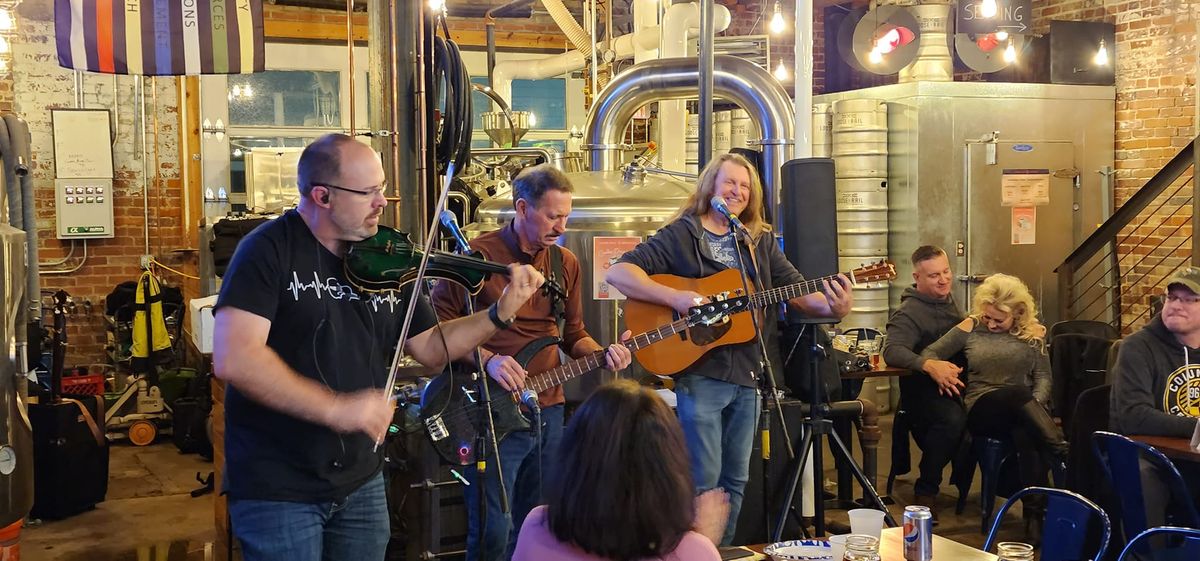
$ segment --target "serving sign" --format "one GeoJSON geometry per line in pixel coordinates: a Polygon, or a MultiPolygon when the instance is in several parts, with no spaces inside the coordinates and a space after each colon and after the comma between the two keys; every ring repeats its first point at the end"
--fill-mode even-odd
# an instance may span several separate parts
{"type": "Polygon", "coordinates": [[[1021,34],[1029,32],[1032,15],[1031,6],[1032,0],[959,0],[956,12],[956,33],[985,34],[1000,31],[1016,34],[1021,34]],[[984,8],[984,3],[993,3],[996,7],[996,13],[990,16],[984,16],[987,12],[984,8]]]}

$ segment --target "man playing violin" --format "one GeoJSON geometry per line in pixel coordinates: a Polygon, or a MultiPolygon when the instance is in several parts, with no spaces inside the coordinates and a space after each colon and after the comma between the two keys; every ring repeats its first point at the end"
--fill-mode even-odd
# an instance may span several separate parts
{"type": "MultiPolygon", "coordinates": [[[[471,246],[490,261],[530,265],[549,276],[555,269],[553,252],[560,252],[561,278],[554,279],[561,292],[562,314],[555,314],[553,298],[543,293],[535,294],[517,313],[514,321],[489,339],[481,350],[483,369],[507,391],[523,390],[527,372],[538,374],[561,364],[559,349],[576,359],[604,349],[588,333],[583,324],[581,273],[578,259],[570,250],[556,245],[557,239],[565,232],[572,207],[573,188],[567,176],[547,163],[522,170],[513,181],[514,219],[502,229],[472,239],[471,246]],[[548,336],[560,338],[560,344],[544,347],[523,366],[514,358],[526,345],[548,336]],[[558,319],[563,318],[561,332],[558,319]]],[[[505,488],[512,499],[511,515],[505,515],[501,509],[495,462],[488,462],[486,477],[486,520],[483,545],[479,543],[478,493],[465,492],[468,517],[468,559],[508,559],[526,514],[541,502],[540,482],[553,462],[563,426],[564,397],[561,386],[553,386],[537,395],[542,421],[540,458],[535,432],[513,432],[499,442],[499,455],[505,488]]],[[[465,308],[463,289],[442,281],[433,291],[433,302],[439,316],[444,319],[460,316],[465,308]]],[[[498,302],[511,280],[495,276],[486,281],[475,299],[475,310],[498,302]]],[[[609,345],[604,360],[610,371],[625,368],[632,360],[631,351],[621,344],[609,345]]],[[[470,480],[474,483],[475,472],[470,470],[470,480]]]]}
{"type": "MultiPolygon", "coordinates": [[[[299,207],[257,228],[241,241],[228,269],[215,310],[213,373],[227,383],[225,428],[226,472],[222,487],[228,495],[233,528],[246,560],[382,560],[390,534],[382,474],[382,454],[376,450],[394,414],[385,384],[412,290],[368,294],[348,284],[342,262],[349,245],[376,235],[384,206],[384,172],[379,157],[371,148],[346,135],[330,134],[317,139],[304,150],[298,164],[299,207]]],[[[511,286],[495,299],[493,308],[440,325],[426,299],[419,299],[403,350],[425,366],[437,369],[467,354],[498,330],[491,317],[510,320],[544,281],[540,273],[526,265],[510,266],[511,286]]]]}

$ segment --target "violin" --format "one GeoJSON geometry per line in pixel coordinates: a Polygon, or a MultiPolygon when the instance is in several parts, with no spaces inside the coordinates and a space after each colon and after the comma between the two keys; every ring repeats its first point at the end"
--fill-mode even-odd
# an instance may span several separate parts
{"type": "MultiPolygon", "coordinates": [[[[413,243],[409,234],[380,224],[376,234],[370,238],[351,244],[344,259],[344,271],[350,283],[360,290],[371,292],[394,291],[415,280],[423,254],[422,250],[413,243]]],[[[435,250],[430,253],[425,277],[454,281],[467,288],[471,294],[477,294],[491,273],[509,274],[506,265],[467,255],[460,255],[435,250]]]]}

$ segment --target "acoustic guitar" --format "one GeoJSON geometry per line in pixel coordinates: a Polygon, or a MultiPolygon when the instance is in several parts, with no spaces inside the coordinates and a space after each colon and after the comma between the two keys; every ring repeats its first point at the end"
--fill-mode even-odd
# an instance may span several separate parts
{"type": "MultiPolygon", "coordinates": [[[[727,269],[715,274],[701,278],[688,278],[665,274],[651,275],[651,279],[664,285],[680,290],[689,290],[708,297],[711,303],[693,307],[688,314],[704,313],[709,310],[723,309],[732,311],[720,322],[696,325],[680,332],[653,347],[637,350],[634,356],[647,371],[661,375],[674,375],[693,364],[709,351],[718,347],[751,341],[754,337],[753,319],[748,315],[731,312],[762,308],[821,290],[822,281],[837,282],[836,274],[759,292],[745,293],[739,270],[727,269]]],[[[678,318],[679,314],[670,307],[629,298],[625,305],[626,326],[634,332],[645,327],[666,323],[678,318]]],[[[854,286],[894,279],[896,275],[894,264],[884,260],[844,273],[854,286]]]]}
{"type": "MultiPolygon", "coordinates": [[[[476,383],[471,373],[449,371],[439,375],[429,382],[421,396],[421,422],[435,450],[447,463],[467,466],[476,461],[476,440],[482,408],[476,383]]],[[[651,327],[621,343],[632,351],[636,352],[699,325],[720,323],[731,313],[746,310],[732,306],[718,305],[697,308],[686,317],[667,319],[662,326],[651,327]]],[[[498,442],[511,432],[532,429],[531,421],[523,411],[514,394],[507,392],[493,379],[485,375],[492,406],[493,421],[498,442]]],[[[528,377],[525,386],[536,393],[562,384],[569,380],[597,370],[605,364],[605,349],[528,377]]],[[[542,349],[559,341],[554,337],[544,337],[528,343],[514,358],[523,367],[542,349]]]]}

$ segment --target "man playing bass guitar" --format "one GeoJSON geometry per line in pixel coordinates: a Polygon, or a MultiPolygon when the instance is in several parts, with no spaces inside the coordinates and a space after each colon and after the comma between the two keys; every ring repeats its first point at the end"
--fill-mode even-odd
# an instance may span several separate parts
{"type": "MultiPolygon", "coordinates": [[[[654,235],[619,259],[605,279],[629,298],[670,307],[682,316],[708,299],[697,292],[673,288],[655,281],[649,275],[668,274],[697,279],[745,264],[750,279],[760,292],[805,281],[776,244],[770,225],[762,219],[763,191],[756,171],[746,159],[736,154],[725,154],[712,160],[700,175],[697,191],[683,203],[673,220],[654,235]],[[740,221],[755,249],[751,253],[737,237],[734,225],[711,203],[719,198],[740,221]]],[[[763,368],[758,344],[753,341],[713,348],[701,360],[683,370],[676,382],[677,408],[688,446],[693,476],[698,492],[720,487],[729,493],[731,509],[721,545],[728,545],[732,540],[748,476],[753,434],[760,405],[757,387],[763,368]]],[[[822,282],[819,292],[789,299],[789,303],[811,317],[843,318],[851,309],[852,295],[849,280],[841,274],[832,282],[822,282]]],[[[774,372],[780,372],[775,313],[765,313],[762,327],[774,372]]]]}
{"type": "MultiPolygon", "coordinates": [[[[552,297],[539,291],[518,312],[514,320],[484,343],[481,353],[484,371],[507,391],[519,391],[525,388],[526,372],[539,373],[560,365],[559,348],[575,359],[604,349],[587,333],[582,320],[581,272],[577,256],[554,243],[565,232],[572,205],[573,188],[567,176],[547,163],[525,169],[513,180],[514,220],[502,229],[472,239],[471,247],[493,262],[531,265],[553,280],[562,293],[552,297]],[[523,366],[514,357],[526,346],[545,337],[560,337],[561,344],[545,346],[523,366]]],[[[510,517],[501,512],[495,461],[488,462],[486,477],[486,520],[483,544],[479,543],[478,498],[476,492],[466,492],[468,523],[467,559],[508,559],[525,515],[541,502],[539,481],[546,476],[546,468],[553,465],[563,426],[564,397],[561,386],[554,385],[537,396],[542,422],[540,459],[535,432],[513,432],[499,442],[499,456],[506,489],[513,502],[510,517]]],[[[442,320],[458,317],[465,312],[464,290],[444,281],[433,290],[433,305],[442,320]]],[[[499,276],[490,277],[475,298],[475,309],[482,309],[497,301],[509,281],[499,276]]],[[[627,367],[632,358],[629,348],[613,343],[606,351],[605,366],[613,371],[627,367]]],[[[475,472],[469,469],[468,477],[474,485],[475,472]]],[[[508,399],[503,394],[492,399],[508,399]]]]}

